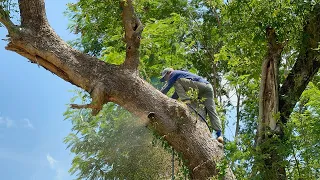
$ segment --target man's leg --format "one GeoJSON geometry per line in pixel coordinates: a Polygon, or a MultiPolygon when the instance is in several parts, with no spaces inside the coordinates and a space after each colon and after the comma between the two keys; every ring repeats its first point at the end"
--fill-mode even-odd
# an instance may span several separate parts
{"type": "MultiPolygon", "coordinates": [[[[181,90],[180,94],[184,97],[182,98],[181,98],[178,92],[177,92],[182,101],[183,100],[187,98],[186,97],[190,99],[185,93],[189,90],[194,89],[197,91],[201,102],[201,97],[202,99],[203,97],[204,101],[203,103],[209,116],[211,124],[213,129],[217,131],[221,131],[221,122],[217,114],[213,97],[213,90],[212,85],[199,82],[190,80],[188,79],[182,78],[176,81],[177,87],[178,89],[182,89],[181,90]]],[[[197,103],[198,107],[200,103],[197,103]]]]}
{"type": "MultiPolygon", "coordinates": [[[[174,85],[176,91],[182,101],[185,100],[190,100],[190,97],[187,96],[187,91],[194,89],[199,92],[198,93],[201,102],[201,98],[205,98],[204,99],[203,105],[205,106],[205,109],[209,116],[211,124],[213,129],[217,131],[221,131],[221,122],[219,118],[215,109],[215,104],[213,98],[213,90],[212,85],[199,82],[190,80],[189,79],[181,78],[176,81],[174,85]]],[[[198,107],[203,103],[196,102],[197,105],[193,106],[194,107],[198,107]]],[[[201,110],[199,111],[201,114],[206,111],[201,110]]]]}
{"type": "Polygon", "coordinates": [[[218,116],[215,108],[215,104],[213,98],[206,98],[205,102],[204,103],[205,106],[213,129],[217,131],[221,131],[222,127],[221,126],[221,122],[218,116]]]}
{"type": "Polygon", "coordinates": [[[174,84],[174,86],[175,90],[179,97],[181,101],[190,100],[190,97],[187,96],[187,93],[188,89],[184,89],[186,88],[183,85],[183,81],[182,83],[181,79],[178,79],[174,84]]]}
{"type": "Polygon", "coordinates": [[[188,96],[187,97],[187,92],[192,89],[198,91],[197,83],[199,83],[200,82],[195,82],[191,80],[183,78],[181,78],[176,81],[174,85],[175,89],[175,90],[182,101],[189,100],[190,100],[190,102],[189,106],[191,106],[191,109],[196,111],[197,114],[198,112],[198,116],[205,121],[206,121],[206,112],[204,104],[199,102],[198,100],[192,99],[188,96]]]}
{"type": "Polygon", "coordinates": [[[221,136],[221,131],[222,129],[221,122],[216,111],[215,105],[213,97],[213,90],[211,85],[207,83],[206,87],[201,87],[199,88],[201,93],[200,96],[201,97],[205,99],[204,102],[205,107],[207,112],[210,119],[211,125],[212,127],[216,132],[218,139],[218,141],[222,143],[223,142],[223,138],[221,136]]]}
{"type": "Polygon", "coordinates": [[[175,91],[176,91],[179,97],[182,101],[186,100],[190,100],[191,99],[187,94],[188,91],[192,89],[198,91],[197,82],[195,82],[189,79],[183,78],[179,78],[174,84],[175,91]]]}

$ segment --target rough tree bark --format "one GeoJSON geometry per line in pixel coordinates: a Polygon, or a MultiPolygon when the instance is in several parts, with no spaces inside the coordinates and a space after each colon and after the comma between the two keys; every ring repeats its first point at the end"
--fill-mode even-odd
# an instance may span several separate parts
{"type": "Polygon", "coordinates": [[[284,179],[286,176],[284,167],[275,164],[283,160],[279,156],[273,149],[270,137],[275,133],[280,131],[280,128],[277,122],[277,115],[279,111],[279,102],[278,95],[279,85],[278,74],[281,55],[284,45],[283,43],[278,43],[276,37],[275,29],[267,27],[266,33],[268,44],[268,49],[267,54],[262,66],[262,71],[260,88],[259,103],[259,119],[257,133],[257,138],[256,143],[260,150],[258,154],[264,155],[266,156],[262,159],[263,165],[258,167],[263,167],[263,172],[261,172],[261,169],[258,170],[264,178],[269,177],[272,179],[284,179]],[[264,143],[269,143],[268,145],[264,145],[264,143]]]}
{"type": "Polygon", "coordinates": [[[281,54],[284,44],[277,42],[274,29],[270,28],[267,29],[268,51],[266,58],[263,64],[262,71],[261,85],[260,89],[259,118],[256,144],[259,146],[260,153],[264,156],[262,160],[262,168],[259,170],[264,179],[286,179],[285,163],[281,163],[285,160],[277,151],[276,146],[285,141],[285,135],[283,131],[291,113],[295,105],[298,101],[302,93],[310,81],[318,71],[320,67],[320,53],[319,49],[320,35],[320,4],[315,4],[304,25],[301,45],[298,57],[292,69],[279,90],[278,72],[279,63],[281,58],[281,54]],[[271,137],[275,134],[279,135],[280,141],[274,140],[271,137]]]}
{"type": "Polygon", "coordinates": [[[257,143],[260,144],[267,136],[268,131],[274,131],[278,128],[277,123],[276,115],[278,112],[278,106],[279,102],[278,97],[278,85],[279,87],[278,77],[279,65],[281,57],[281,53],[284,47],[282,43],[277,43],[276,37],[275,30],[271,28],[267,28],[266,31],[268,43],[268,50],[267,55],[263,63],[262,67],[262,71],[260,87],[259,104],[259,117],[258,132],[258,136],[257,143]]]}
{"type": "MultiPolygon", "coordinates": [[[[140,37],[143,27],[140,21],[135,15],[131,0],[122,1],[121,5],[123,9],[122,17],[125,29],[126,53],[126,58],[123,64],[119,66],[108,64],[95,58],[82,53],[72,48],[59,37],[50,26],[46,18],[44,0],[19,0],[19,4],[21,20],[21,25],[16,25],[11,22],[7,12],[1,6],[0,11],[0,22],[7,28],[9,35],[9,42],[6,49],[17,53],[27,58],[32,62],[41,66],[55,74],[66,81],[71,83],[87,91],[91,96],[92,100],[91,104],[83,105],[73,105],[74,108],[92,108],[94,114],[97,114],[105,103],[112,102],[119,104],[131,112],[145,120],[148,125],[152,126],[157,133],[165,137],[165,138],[177,152],[181,152],[183,156],[187,161],[187,165],[191,173],[192,179],[205,179],[217,175],[219,171],[216,166],[223,158],[223,146],[213,139],[205,124],[192,114],[185,105],[167,97],[138,76],[139,53],[140,37]],[[147,119],[149,112],[154,112],[155,116],[151,119],[147,119]]],[[[235,179],[234,175],[228,167],[226,171],[225,179],[235,179]]]]}
{"type": "Polygon", "coordinates": [[[296,103],[299,99],[302,93],[310,81],[319,70],[320,66],[320,52],[319,48],[320,36],[320,3],[314,5],[312,10],[307,18],[304,26],[301,44],[301,48],[299,50],[299,55],[293,67],[288,76],[283,83],[279,91],[279,103],[280,119],[283,124],[286,123],[296,103]]]}

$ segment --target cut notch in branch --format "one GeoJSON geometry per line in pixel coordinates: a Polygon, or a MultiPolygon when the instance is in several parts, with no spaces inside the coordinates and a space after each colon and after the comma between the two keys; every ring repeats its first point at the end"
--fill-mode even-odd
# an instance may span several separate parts
{"type": "Polygon", "coordinates": [[[70,79],[66,73],[50,62],[38,55],[30,54],[29,52],[10,42],[6,47],[6,50],[9,50],[17,53],[27,58],[33,63],[40,65],[44,68],[50,71],[63,79],[68,82],[71,82],[70,79]]]}

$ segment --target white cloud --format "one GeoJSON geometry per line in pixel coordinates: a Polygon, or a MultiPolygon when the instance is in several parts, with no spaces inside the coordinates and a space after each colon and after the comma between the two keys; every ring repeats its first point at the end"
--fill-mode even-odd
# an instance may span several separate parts
{"type": "Polygon", "coordinates": [[[10,128],[14,126],[15,125],[14,121],[8,118],[0,117],[0,125],[4,125],[8,128],[10,128]]]}
{"type": "Polygon", "coordinates": [[[63,180],[63,178],[67,175],[65,171],[64,172],[63,168],[59,167],[62,165],[59,165],[59,161],[58,161],[55,159],[48,153],[46,156],[47,160],[48,161],[51,168],[52,169],[56,172],[55,178],[53,179],[58,180],[63,180]]]}
{"type": "Polygon", "coordinates": [[[51,168],[54,169],[58,161],[53,158],[50,154],[46,154],[48,155],[46,156],[51,168]]]}
{"type": "Polygon", "coordinates": [[[7,117],[1,117],[0,115],[0,127],[3,126],[5,126],[7,128],[20,127],[32,129],[35,129],[34,125],[31,122],[28,118],[24,118],[21,122],[21,120],[19,121],[13,120],[7,117]]]}
{"type": "Polygon", "coordinates": [[[7,120],[6,124],[7,128],[13,127],[14,125],[14,121],[10,119],[6,118],[6,122],[7,120]]]}
{"type": "Polygon", "coordinates": [[[34,129],[34,127],[30,120],[26,118],[22,120],[26,123],[25,126],[26,127],[32,129],[34,129]]]}

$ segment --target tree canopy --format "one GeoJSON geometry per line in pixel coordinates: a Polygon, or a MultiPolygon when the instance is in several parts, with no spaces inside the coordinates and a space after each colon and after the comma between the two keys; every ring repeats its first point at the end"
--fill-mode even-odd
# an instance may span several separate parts
{"type": "Polygon", "coordinates": [[[138,179],[142,178],[153,179],[169,176],[163,174],[170,172],[168,164],[169,155],[156,147],[149,148],[151,137],[144,129],[146,126],[177,152],[187,168],[191,179],[204,179],[209,177],[231,179],[258,179],[319,179],[319,158],[320,150],[318,141],[320,132],[319,115],[319,105],[320,29],[320,1],[283,0],[269,1],[246,0],[242,1],[160,0],[122,0],[118,1],[82,0],[68,6],[67,14],[71,21],[70,28],[79,38],[67,44],[60,39],[50,27],[46,20],[43,0],[28,1],[18,0],[21,24],[17,25],[13,23],[11,1],[1,1],[0,21],[8,30],[10,39],[7,49],[18,53],[85,91],[79,95],[85,105],[72,105],[76,110],[69,109],[65,116],[73,121],[75,133],[70,134],[66,139],[72,152],[76,154],[71,172],[79,172],[78,178],[102,179],[119,178],[138,179]],[[224,146],[213,139],[205,124],[181,102],[170,99],[155,89],[162,85],[159,81],[159,73],[165,67],[172,67],[176,69],[185,69],[207,78],[213,85],[219,113],[223,120],[223,127],[227,126],[229,120],[226,116],[230,111],[235,112],[236,120],[235,139],[229,139],[224,146]],[[127,149],[135,148],[138,143],[142,145],[136,153],[127,149]],[[150,112],[154,112],[155,116],[147,118],[150,112]],[[124,140],[134,135],[129,142],[124,140]],[[129,115],[127,111],[131,112],[135,117],[129,115]],[[236,104],[231,103],[236,98],[236,104]],[[149,159],[154,159],[150,165],[149,159]]]}

